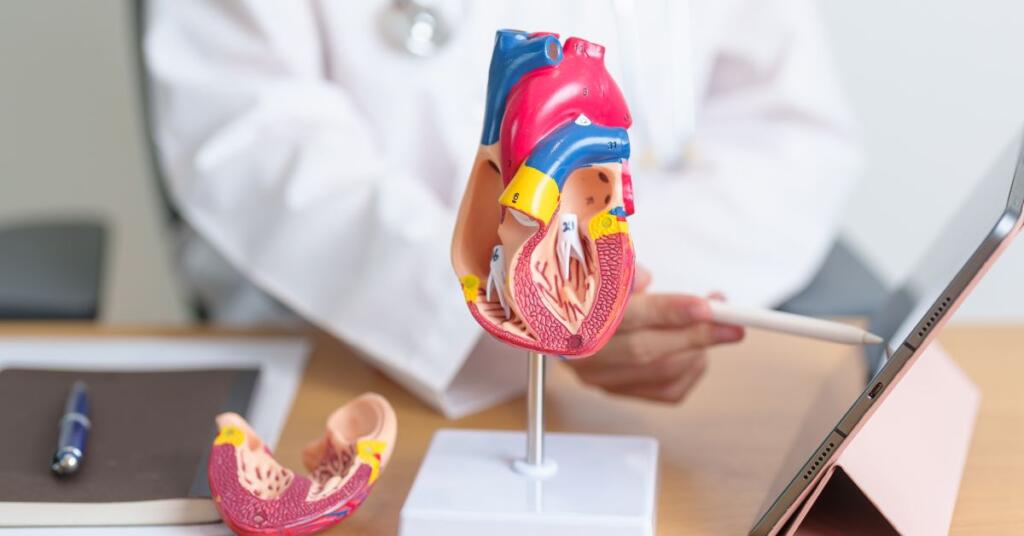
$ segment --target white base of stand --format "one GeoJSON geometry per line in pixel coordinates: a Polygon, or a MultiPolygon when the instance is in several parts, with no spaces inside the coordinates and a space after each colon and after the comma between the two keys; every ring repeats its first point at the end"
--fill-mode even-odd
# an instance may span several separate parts
{"type": "Polygon", "coordinates": [[[531,464],[525,459],[517,459],[513,461],[512,466],[517,472],[527,477],[545,479],[555,475],[557,472],[557,463],[550,459],[545,460],[542,464],[531,464]]]}
{"type": "Polygon", "coordinates": [[[555,472],[549,476],[531,477],[513,469],[513,464],[524,456],[525,433],[519,432],[442,429],[436,433],[401,512],[400,536],[498,536],[586,534],[592,536],[653,536],[655,523],[658,445],[655,439],[646,437],[550,433],[546,435],[546,456],[557,465],[555,472]]]}

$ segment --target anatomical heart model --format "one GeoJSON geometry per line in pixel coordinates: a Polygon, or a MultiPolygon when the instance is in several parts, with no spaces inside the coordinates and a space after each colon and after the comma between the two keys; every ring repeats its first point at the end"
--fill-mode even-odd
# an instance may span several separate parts
{"type": "Polygon", "coordinates": [[[458,215],[451,256],[471,313],[490,334],[512,345],[544,354],[583,357],[597,352],[617,328],[629,296],[634,274],[634,253],[625,218],[633,213],[632,185],[628,167],[630,114],[622,94],[604,66],[604,47],[573,36],[561,44],[556,34],[498,31],[490,66],[482,140],[458,215]]]}
{"type": "Polygon", "coordinates": [[[280,465],[242,417],[233,413],[220,414],[216,419],[219,431],[209,455],[208,478],[213,500],[225,523],[237,534],[313,534],[336,524],[355,511],[367,496],[390,457],[396,439],[396,415],[387,400],[375,394],[364,394],[335,411],[328,419],[324,436],[310,443],[303,452],[303,464],[309,474],[301,476],[280,465]]]}

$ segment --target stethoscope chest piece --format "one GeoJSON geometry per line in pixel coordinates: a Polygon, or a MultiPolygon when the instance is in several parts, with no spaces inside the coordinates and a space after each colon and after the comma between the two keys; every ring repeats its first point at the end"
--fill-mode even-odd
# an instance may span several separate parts
{"type": "Polygon", "coordinates": [[[450,39],[451,29],[438,10],[423,4],[416,0],[393,0],[381,15],[381,28],[385,37],[393,46],[419,57],[428,57],[437,53],[450,39]]]}

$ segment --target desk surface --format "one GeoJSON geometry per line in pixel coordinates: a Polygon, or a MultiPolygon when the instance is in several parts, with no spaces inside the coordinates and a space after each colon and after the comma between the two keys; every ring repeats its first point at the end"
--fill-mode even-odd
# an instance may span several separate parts
{"type": "MultiPolygon", "coordinates": [[[[676,407],[612,398],[580,385],[563,365],[551,363],[548,387],[548,429],[554,431],[642,434],[656,436],[661,444],[658,534],[745,534],[766,497],[765,492],[781,468],[803,462],[785,454],[799,432],[825,430],[858,388],[856,381],[861,366],[849,348],[751,331],[745,344],[713,351],[707,376],[684,403],[676,407]],[[825,407],[818,419],[806,419],[810,405],[825,407]],[[822,397],[825,391],[844,393],[838,398],[822,397]]],[[[316,346],[277,451],[277,458],[287,466],[300,467],[300,452],[306,441],[322,434],[326,415],[359,392],[374,391],[389,397],[399,416],[399,437],[394,455],[374,491],[358,513],[337,527],[331,534],[376,535],[396,534],[399,512],[433,432],[440,427],[523,430],[525,407],[521,398],[455,422],[443,418],[358,359],[343,345],[318,333],[316,346]]],[[[940,341],[982,390],[983,398],[953,521],[953,534],[991,534],[1024,533],[1024,327],[1020,326],[950,327],[940,341]]],[[[0,324],[0,335],[72,335],[95,334],[197,335],[211,332],[203,330],[115,329],[56,324],[0,324]]]]}

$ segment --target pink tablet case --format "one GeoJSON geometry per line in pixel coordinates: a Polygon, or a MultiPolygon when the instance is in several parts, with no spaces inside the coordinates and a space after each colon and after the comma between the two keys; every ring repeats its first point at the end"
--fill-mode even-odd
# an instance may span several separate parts
{"type": "Polygon", "coordinates": [[[1007,236],[920,344],[921,352],[910,360],[890,384],[887,391],[852,432],[831,461],[826,463],[814,488],[805,501],[790,511],[789,518],[779,524],[787,535],[878,534],[943,534],[948,532],[980,401],[979,390],[934,340],[942,328],[1024,226],[1024,217],[1019,217],[1007,236]]]}
{"type": "Polygon", "coordinates": [[[791,517],[786,534],[809,535],[853,534],[944,534],[948,532],[980,400],[979,391],[939,345],[932,343],[893,387],[892,391],[876,405],[874,412],[848,440],[835,460],[822,471],[823,475],[809,497],[791,517]]]}

